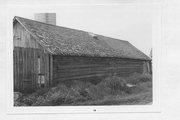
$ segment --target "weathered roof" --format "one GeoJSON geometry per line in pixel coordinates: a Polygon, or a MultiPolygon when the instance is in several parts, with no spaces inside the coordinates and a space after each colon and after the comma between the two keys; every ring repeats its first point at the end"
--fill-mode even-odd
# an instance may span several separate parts
{"type": "Polygon", "coordinates": [[[53,25],[48,24],[20,17],[15,17],[14,20],[16,20],[34,37],[39,43],[42,46],[49,52],[53,54],[60,55],[58,54],[65,55],[85,56],[100,57],[112,57],[129,58],[134,59],[149,60],[151,59],[142,52],[136,48],[127,41],[120,40],[108,37],[79,30],[72,29],[53,25]]]}

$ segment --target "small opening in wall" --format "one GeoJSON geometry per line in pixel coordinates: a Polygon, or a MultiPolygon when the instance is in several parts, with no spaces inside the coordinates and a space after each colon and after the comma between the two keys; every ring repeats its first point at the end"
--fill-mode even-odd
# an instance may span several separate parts
{"type": "Polygon", "coordinates": [[[45,74],[42,73],[41,68],[41,59],[39,55],[38,57],[38,86],[42,88],[46,87],[45,86],[45,74]]]}
{"type": "Polygon", "coordinates": [[[38,83],[39,87],[44,88],[45,86],[45,75],[40,73],[39,75],[38,73],[38,83]]]}
{"type": "Polygon", "coordinates": [[[20,36],[16,35],[14,35],[14,40],[21,40],[20,36]]]}
{"type": "Polygon", "coordinates": [[[98,39],[98,36],[95,34],[91,32],[88,32],[89,35],[95,39],[98,39]]]}

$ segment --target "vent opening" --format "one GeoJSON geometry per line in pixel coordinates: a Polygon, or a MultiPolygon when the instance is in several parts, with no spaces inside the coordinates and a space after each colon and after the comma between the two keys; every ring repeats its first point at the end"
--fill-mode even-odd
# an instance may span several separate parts
{"type": "Polygon", "coordinates": [[[88,32],[89,35],[95,39],[98,39],[98,36],[95,34],[91,32],[88,32]]]}

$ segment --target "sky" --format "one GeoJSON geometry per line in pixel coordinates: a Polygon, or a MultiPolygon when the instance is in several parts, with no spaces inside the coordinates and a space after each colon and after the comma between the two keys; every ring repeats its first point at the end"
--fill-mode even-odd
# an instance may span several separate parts
{"type": "Polygon", "coordinates": [[[13,18],[14,16],[18,16],[31,19],[34,19],[34,13],[42,13],[55,12],[57,17],[56,20],[58,26],[62,26],[70,28],[77,29],[102,35],[122,40],[124,40],[128,41],[144,53],[149,56],[151,48],[152,48],[152,29],[153,9],[152,5],[148,4],[117,4],[101,5],[97,4],[99,5],[65,5],[41,6],[43,7],[37,6],[12,6],[8,7],[8,11],[10,14],[10,18],[13,18]]]}

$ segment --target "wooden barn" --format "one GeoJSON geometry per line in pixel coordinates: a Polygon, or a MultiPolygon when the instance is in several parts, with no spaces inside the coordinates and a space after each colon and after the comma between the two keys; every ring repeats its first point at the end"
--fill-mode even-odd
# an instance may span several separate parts
{"type": "Polygon", "coordinates": [[[124,77],[128,76],[134,73],[150,73],[150,65],[151,59],[127,41],[112,38],[100,35],[79,30],[62,27],[19,17],[14,17],[13,24],[13,34],[14,32],[13,41],[14,47],[13,51],[14,71],[14,91],[18,91],[22,92],[33,91],[39,88],[44,87],[48,87],[56,85],[58,82],[66,80],[96,80],[113,74],[124,77]]]}

